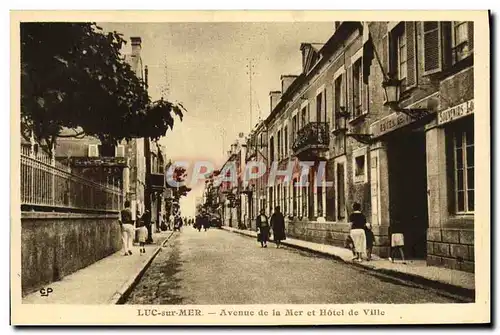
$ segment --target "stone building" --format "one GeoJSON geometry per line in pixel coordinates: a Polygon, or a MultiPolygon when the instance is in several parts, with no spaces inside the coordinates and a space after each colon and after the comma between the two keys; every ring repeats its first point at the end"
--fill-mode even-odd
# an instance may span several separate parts
{"type": "Polygon", "coordinates": [[[388,258],[390,249],[390,233],[398,227],[405,234],[405,253],[408,258],[424,260],[429,264],[474,272],[474,129],[473,26],[471,22],[336,22],[333,34],[324,44],[303,43],[300,48],[302,56],[302,73],[281,77],[282,91],[270,93],[271,113],[264,122],[267,138],[267,168],[269,172],[275,163],[279,170],[293,169],[292,183],[299,181],[302,175],[310,184],[296,187],[284,178],[267,179],[266,205],[269,213],[278,204],[287,218],[287,231],[290,236],[316,242],[342,246],[349,231],[348,218],[354,202],[359,202],[374,231],[374,253],[388,258]],[[310,161],[311,169],[300,168],[299,162],[310,161]]]}

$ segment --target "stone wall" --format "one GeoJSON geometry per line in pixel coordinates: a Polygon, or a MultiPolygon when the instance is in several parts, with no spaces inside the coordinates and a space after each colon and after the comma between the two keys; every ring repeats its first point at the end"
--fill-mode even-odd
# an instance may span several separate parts
{"type": "MultiPolygon", "coordinates": [[[[287,236],[311,242],[344,247],[346,238],[349,235],[350,227],[348,223],[342,223],[328,222],[324,223],[294,220],[287,223],[287,236]]],[[[387,227],[381,227],[375,226],[373,230],[375,237],[373,251],[373,253],[381,257],[388,257],[389,249],[389,240],[387,227]]]]}
{"type": "Polygon", "coordinates": [[[101,259],[119,250],[122,246],[120,228],[117,219],[117,215],[105,214],[41,213],[37,212],[23,212],[21,219],[21,255],[22,295],[35,291],[52,282],[60,280],[64,277],[101,259]]]}
{"type": "Polygon", "coordinates": [[[454,228],[429,228],[427,238],[427,265],[442,266],[447,268],[465,271],[474,273],[474,229],[454,228]]]}

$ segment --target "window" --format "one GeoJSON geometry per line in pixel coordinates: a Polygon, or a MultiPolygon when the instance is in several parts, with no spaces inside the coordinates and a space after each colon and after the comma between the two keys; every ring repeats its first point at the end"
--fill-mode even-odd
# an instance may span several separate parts
{"type": "Polygon", "coordinates": [[[322,103],[323,97],[322,93],[319,93],[316,97],[316,121],[319,122],[323,122],[322,117],[322,107],[323,109],[322,103]]]}
{"type": "Polygon", "coordinates": [[[397,37],[398,59],[398,79],[401,80],[405,80],[407,76],[407,47],[406,36],[403,29],[397,37]]]}
{"type": "Polygon", "coordinates": [[[456,213],[469,213],[474,212],[474,137],[473,124],[455,132],[453,141],[454,155],[454,171],[455,193],[455,197],[456,213]]]}
{"type": "Polygon", "coordinates": [[[276,136],[278,139],[278,151],[277,155],[278,161],[281,160],[281,142],[282,144],[281,139],[281,130],[278,130],[278,135],[276,136]]]}
{"type": "Polygon", "coordinates": [[[308,115],[308,110],[307,112],[308,106],[304,106],[302,109],[301,114],[301,128],[302,128],[307,124],[309,120],[308,115]]]}
{"type": "Polygon", "coordinates": [[[295,114],[292,119],[292,143],[294,142],[297,135],[298,128],[297,121],[297,117],[295,114]]]}
{"type": "Polygon", "coordinates": [[[465,58],[469,55],[469,29],[468,22],[461,21],[457,21],[452,23],[453,26],[452,31],[452,52],[453,62],[457,62],[465,58]]]}
{"type": "Polygon", "coordinates": [[[344,168],[344,164],[342,163],[338,163],[337,166],[337,176],[336,174],[337,180],[337,220],[341,220],[345,218],[345,187],[344,168]]]}
{"type": "Polygon", "coordinates": [[[342,80],[342,76],[339,76],[334,82],[334,112],[335,128],[336,129],[340,128],[340,119],[342,119],[335,114],[335,113],[340,112],[340,107],[344,107],[343,100],[342,80]]]}
{"type": "Polygon", "coordinates": [[[274,137],[271,137],[269,141],[269,156],[270,162],[271,164],[274,160],[274,137]]]}
{"type": "Polygon", "coordinates": [[[366,155],[366,150],[363,150],[359,153],[354,153],[353,156],[353,167],[354,165],[353,172],[353,178],[355,183],[366,183],[367,181],[367,174],[368,170],[366,164],[367,160],[366,155]]]}
{"type": "Polygon", "coordinates": [[[90,157],[98,157],[99,155],[98,145],[96,144],[89,144],[88,155],[90,157]]]}
{"type": "MultiPolygon", "coordinates": [[[[399,23],[392,27],[389,33],[389,46],[388,63],[385,65],[388,66],[390,75],[401,81],[401,86],[402,92],[417,85],[416,29],[416,23],[412,21],[406,21],[399,23]]],[[[432,24],[429,28],[429,34],[425,35],[428,39],[427,46],[429,51],[428,64],[429,69],[425,71],[432,70],[436,65],[434,59],[440,55],[429,54],[432,52],[437,52],[437,46],[434,50],[434,46],[437,42],[435,35],[439,33],[432,24]]],[[[423,22],[420,24],[424,25],[427,24],[423,22]]]]}
{"type": "Polygon", "coordinates": [[[360,57],[354,64],[352,69],[353,81],[353,118],[360,116],[363,112],[362,103],[363,85],[363,81],[362,60],[360,57]]]}
{"type": "Polygon", "coordinates": [[[125,146],[123,145],[117,145],[115,151],[115,156],[118,157],[124,157],[125,155],[125,146]]]}
{"type": "Polygon", "coordinates": [[[284,157],[287,157],[288,155],[288,128],[289,127],[285,126],[284,131],[284,157]]]}

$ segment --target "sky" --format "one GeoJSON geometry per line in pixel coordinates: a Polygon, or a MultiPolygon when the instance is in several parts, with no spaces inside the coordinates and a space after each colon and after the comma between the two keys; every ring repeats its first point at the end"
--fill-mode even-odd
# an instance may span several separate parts
{"type": "MultiPolygon", "coordinates": [[[[118,31],[128,41],[133,37],[139,36],[142,40],[141,56],[144,64],[149,68],[148,82],[150,96],[155,100],[163,96],[168,100],[182,103],[187,111],[182,122],[176,120],[173,131],[169,131],[160,141],[166,148],[167,160],[209,160],[217,168],[221,166],[227,157],[227,152],[240,133],[248,134],[252,125],[257,124],[259,116],[264,120],[270,112],[269,91],[281,90],[280,76],[284,74],[300,74],[302,65],[300,46],[301,42],[325,43],[333,32],[333,22],[252,22],[124,23],[97,23],[106,31],[118,31]],[[248,66],[252,60],[252,83],[251,87],[248,66]]],[[[201,196],[204,183],[200,183],[180,202],[183,215],[194,216],[195,198],[201,196]]],[[[124,53],[130,53],[130,42],[124,49],[124,53]]]]}

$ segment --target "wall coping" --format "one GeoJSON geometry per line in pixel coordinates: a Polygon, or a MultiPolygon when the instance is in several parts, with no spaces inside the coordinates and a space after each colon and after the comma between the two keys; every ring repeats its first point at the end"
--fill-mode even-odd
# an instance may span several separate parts
{"type": "Polygon", "coordinates": [[[72,213],[50,212],[28,212],[24,211],[26,212],[21,212],[21,219],[38,219],[42,220],[53,219],[89,219],[93,218],[104,219],[118,219],[118,214],[104,213],[100,214],[92,213],[72,213]]]}

